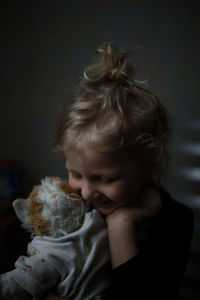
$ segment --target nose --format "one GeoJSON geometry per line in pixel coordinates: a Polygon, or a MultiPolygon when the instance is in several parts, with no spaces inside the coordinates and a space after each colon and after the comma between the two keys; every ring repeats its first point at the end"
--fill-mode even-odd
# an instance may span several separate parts
{"type": "Polygon", "coordinates": [[[81,194],[84,200],[91,202],[91,201],[96,199],[97,197],[98,199],[99,193],[97,187],[93,184],[91,184],[91,183],[87,181],[83,181],[81,188],[81,194]]]}

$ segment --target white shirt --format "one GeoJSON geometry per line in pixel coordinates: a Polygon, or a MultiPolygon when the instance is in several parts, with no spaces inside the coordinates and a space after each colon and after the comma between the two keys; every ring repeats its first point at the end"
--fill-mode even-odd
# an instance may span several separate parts
{"type": "Polygon", "coordinates": [[[12,273],[12,277],[25,289],[34,297],[38,297],[57,283],[57,294],[62,297],[66,296],[75,300],[92,299],[99,295],[109,287],[111,283],[109,278],[110,262],[108,240],[107,231],[103,217],[94,209],[91,211],[86,213],[83,225],[79,230],[68,234],[62,237],[56,238],[45,236],[35,236],[28,246],[28,251],[29,257],[22,256],[16,261],[15,265],[16,269],[12,273]]]}

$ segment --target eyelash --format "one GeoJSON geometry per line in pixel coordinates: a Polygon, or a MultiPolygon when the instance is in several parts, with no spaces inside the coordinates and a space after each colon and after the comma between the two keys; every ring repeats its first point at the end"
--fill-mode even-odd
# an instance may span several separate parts
{"type": "MultiPolygon", "coordinates": [[[[96,177],[92,180],[98,180],[106,184],[113,183],[113,182],[118,180],[120,178],[109,178],[98,176],[100,177],[96,177]]],[[[81,179],[81,175],[77,174],[73,172],[70,172],[73,178],[80,179],[81,179]]]]}
{"type": "Polygon", "coordinates": [[[107,184],[112,183],[115,181],[119,179],[115,178],[109,178],[101,177],[101,181],[104,183],[109,183],[107,184]]]}
{"type": "Polygon", "coordinates": [[[80,179],[81,177],[82,176],[78,174],[73,172],[69,172],[72,176],[73,178],[80,179]]]}

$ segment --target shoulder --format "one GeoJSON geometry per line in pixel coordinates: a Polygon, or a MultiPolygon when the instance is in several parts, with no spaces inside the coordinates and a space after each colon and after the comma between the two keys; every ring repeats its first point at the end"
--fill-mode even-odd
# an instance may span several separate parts
{"type": "Polygon", "coordinates": [[[154,246],[154,242],[157,246],[166,248],[174,249],[178,249],[181,247],[188,249],[192,239],[194,230],[194,217],[192,209],[181,203],[174,200],[168,192],[164,188],[160,188],[160,194],[162,207],[160,213],[152,222],[147,230],[147,234],[150,238],[154,246]]]}
{"type": "Polygon", "coordinates": [[[194,222],[194,217],[193,212],[191,208],[177,201],[163,188],[160,189],[160,193],[162,204],[162,214],[167,217],[168,216],[169,216],[173,219],[176,219],[177,224],[178,223],[183,222],[188,225],[189,223],[192,227],[194,222]]]}
{"type": "Polygon", "coordinates": [[[157,238],[159,234],[161,240],[167,239],[165,240],[169,242],[169,244],[174,245],[174,252],[175,248],[183,252],[188,252],[189,250],[194,230],[194,216],[193,212],[191,208],[173,199],[172,197],[165,189],[161,188],[160,192],[162,204],[162,209],[159,217],[154,227],[153,232],[157,238]]]}

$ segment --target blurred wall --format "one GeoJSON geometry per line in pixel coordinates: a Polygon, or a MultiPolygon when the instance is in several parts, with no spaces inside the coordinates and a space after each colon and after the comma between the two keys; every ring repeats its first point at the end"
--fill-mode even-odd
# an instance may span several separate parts
{"type": "Polygon", "coordinates": [[[106,41],[115,41],[122,47],[126,48],[135,47],[135,59],[139,79],[148,79],[150,89],[157,94],[168,108],[175,122],[199,117],[199,66],[200,34],[198,1],[139,1],[118,0],[114,1],[62,0],[41,1],[6,1],[1,4],[1,81],[0,132],[1,136],[0,159],[16,159],[25,171],[27,182],[31,185],[45,175],[66,175],[63,161],[54,159],[51,149],[58,117],[64,101],[85,66],[90,60],[98,46],[106,41]]]}

